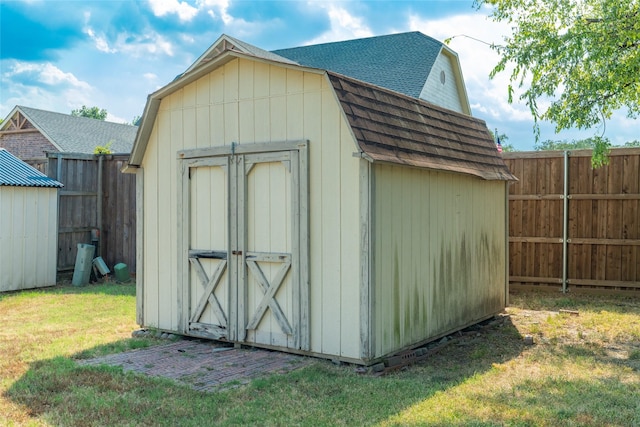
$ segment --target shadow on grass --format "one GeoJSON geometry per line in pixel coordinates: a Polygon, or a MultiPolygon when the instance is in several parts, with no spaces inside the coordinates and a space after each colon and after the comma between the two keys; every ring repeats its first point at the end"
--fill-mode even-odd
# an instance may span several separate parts
{"type": "MultiPolygon", "coordinates": [[[[55,425],[195,425],[369,425],[382,422],[416,404],[455,387],[475,376],[491,370],[493,366],[515,358],[524,350],[523,340],[509,318],[500,325],[468,335],[460,335],[447,346],[427,360],[403,370],[380,377],[356,374],[353,366],[336,366],[322,359],[310,366],[286,374],[265,376],[235,389],[213,393],[202,393],[170,381],[122,371],[115,366],[81,367],[69,358],[56,358],[31,364],[29,371],[12,385],[5,396],[23,406],[33,416],[55,425]]],[[[112,352],[113,348],[102,349],[98,347],[75,357],[112,352]]]]}

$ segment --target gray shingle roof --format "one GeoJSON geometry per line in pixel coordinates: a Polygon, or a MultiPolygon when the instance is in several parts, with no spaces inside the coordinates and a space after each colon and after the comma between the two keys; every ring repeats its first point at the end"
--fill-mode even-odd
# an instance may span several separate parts
{"type": "Polygon", "coordinates": [[[134,126],[104,121],[26,107],[18,106],[26,118],[48,138],[53,144],[58,146],[64,152],[92,154],[96,146],[105,146],[108,142],[112,142],[110,148],[113,153],[130,153],[134,142],[138,127],[134,126]]]}
{"type": "Polygon", "coordinates": [[[332,71],[413,97],[418,98],[430,72],[442,48],[442,43],[419,32],[409,32],[359,39],[285,49],[274,50],[273,53],[295,61],[300,65],[332,71]]]}
{"type": "Polygon", "coordinates": [[[499,154],[484,121],[440,107],[422,100],[407,96],[334,73],[327,73],[360,148],[364,154],[374,161],[387,162],[425,168],[469,174],[488,180],[516,180],[499,154]]]}
{"type": "Polygon", "coordinates": [[[45,175],[13,155],[4,149],[0,148],[0,186],[42,187],[49,187],[58,188],[63,187],[63,184],[45,175]]]}

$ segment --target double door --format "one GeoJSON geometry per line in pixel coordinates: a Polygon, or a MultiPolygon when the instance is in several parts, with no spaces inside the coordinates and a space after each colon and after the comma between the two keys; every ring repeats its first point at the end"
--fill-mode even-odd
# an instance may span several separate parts
{"type": "Polygon", "coordinates": [[[255,145],[241,145],[204,152],[197,150],[181,153],[183,247],[181,260],[183,268],[183,323],[187,334],[236,342],[307,350],[309,345],[308,306],[308,247],[306,142],[281,146],[255,145]]]}

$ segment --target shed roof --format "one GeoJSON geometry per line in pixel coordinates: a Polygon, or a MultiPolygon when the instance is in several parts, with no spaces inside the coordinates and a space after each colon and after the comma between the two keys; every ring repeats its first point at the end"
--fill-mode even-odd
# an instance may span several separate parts
{"type": "Polygon", "coordinates": [[[388,162],[412,166],[470,174],[488,180],[517,180],[511,173],[499,154],[484,121],[434,105],[420,99],[410,97],[332,72],[327,73],[359,146],[363,153],[373,161],[388,162]]]}
{"type": "Polygon", "coordinates": [[[440,42],[419,32],[402,33],[329,43],[275,50],[271,52],[294,61],[301,65],[333,71],[353,78],[396,91],[415,98],[419,97],[434,64],[444,45],[440,42]]]}
{"type": "MultiPolygon", "coordinates": [[[[326,73],[349,123],[363,157],[374,162],[389,162],[404,165],[463,173],[489,180],[516,180],[502,160],[484,121],[440,107],[419,99],[333,72],[301,67],[309,71],[326,73]]],[[[231,49],[227,49],[149,96],[139,133],[126,168],[140,166],[156,118],[161,99],[235,58],[255,59],[255,56],[231,49]]],[[[295,67],[299,66],[261,59],[281,66],[295,67]]]]}
{"type": "MultiPolygon", "coordinates": [[[[93,154],[95,146],[104,146],[111,141],[111,150],[115,153],[130,153],[135,139],[138,127],[134,126],[81,117],[22,106],[16,106],[8,117],[12,117],[18,112],[22,113],[31,123],[36,128],[55,146],[62,152],[67,152],[93,154]]],[[[0,129],[8,130],[11,120],[6,120],[0,129]]]]}
{"type": "Polygon", "coordinates": [[[296,62],[284,57],[257,47],[248,43],[225,34],[222,34],[183,74],[178,76],[178,78],[194,69],[195,68],[215,58],[225,51],[230,50],[239,52],[267,60],[298,65],[296,62]]]}
{"type": "Polygon", "coordinates": [[[58,188],[63,187],[63,184],[45,175],[13,155],[4,149],[0,148],[0,186],[42,187],[49,187],[58,188]]]}

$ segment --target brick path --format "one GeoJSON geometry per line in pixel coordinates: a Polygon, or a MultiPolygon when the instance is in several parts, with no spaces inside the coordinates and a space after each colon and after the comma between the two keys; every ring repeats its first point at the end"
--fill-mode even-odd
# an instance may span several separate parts
{"type": "Polygon", "coordinates": [[[201,391],[215,391],[247,383],[253,379],[263,375],[284,373],[313,363],[314,359],[285,353],[258,349],[244,349],[220,346],[214,342],[184,339],[179,341],[123,353],[115,354],[93,359],[78,361],[80,365],[89,366],[102,364],[120,366],[126,371],[132,371],[149,375],[169,378],[201,391]]]}

